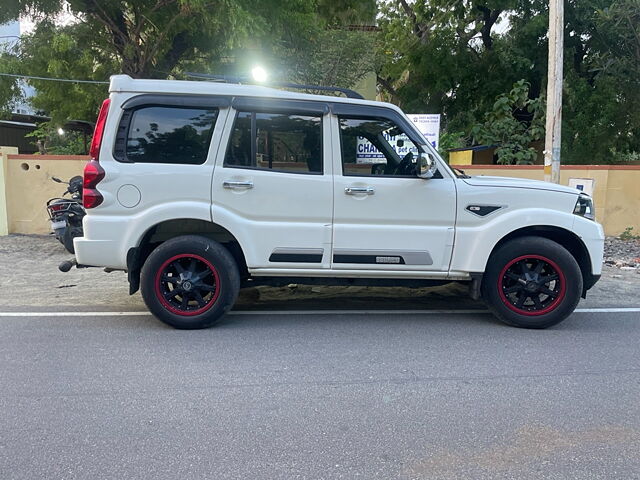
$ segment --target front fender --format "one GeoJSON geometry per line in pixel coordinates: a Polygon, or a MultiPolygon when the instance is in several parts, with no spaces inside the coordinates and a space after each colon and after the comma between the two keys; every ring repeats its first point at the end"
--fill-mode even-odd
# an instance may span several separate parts
{"type": "Polygon", "coordinates": [[[572,232],[575,218],[574,214],[542,208],[522,208],[513,210],[508,210],[501,214],[476,223],[469,223],[457,222],[455,243],[450,270],[464,272],[484,272],[487,264],[488,259],[495,246],[499,241],[512,232],[522,228],[539,226],[544,227],[556,227],[572,232]]]}

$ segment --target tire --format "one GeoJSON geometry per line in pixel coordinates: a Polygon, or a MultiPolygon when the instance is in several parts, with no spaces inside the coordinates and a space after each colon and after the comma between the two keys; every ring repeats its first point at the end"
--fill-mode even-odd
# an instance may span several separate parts
{"type": "Polygon", "coordinates": [[[512,240],[499,247],[490,257],[482,282],[482,294],[483,298],[497,318],[509,325],[522,328],[543,329],[560,323],[574,311],[579,301],[583,286],[583,278],[579,265],[570,252],[554,241],[541,237],[528,236],[512,240]]]}
{"type": "Polygon", "coordinates": [[[78,231],[77,227],[72,227],[67,221],[67,225],[62,236],[61,236],[60,240],[63,245],[68,252],[75,255],[74,244],[73,240],[77,237],[82,235],[82,230],[78,231]]]}
{"type": "Polygon", "coordinates": [[[211,327],[220,320],[236,301],[240,287],[240,277],[237,264],[227,249],[219,243],[202,236],[184,235],[164,242],[149,255],[141,270],[141,294],[148,308],[158,319],[177,329],[198,329],[211,327]]]}

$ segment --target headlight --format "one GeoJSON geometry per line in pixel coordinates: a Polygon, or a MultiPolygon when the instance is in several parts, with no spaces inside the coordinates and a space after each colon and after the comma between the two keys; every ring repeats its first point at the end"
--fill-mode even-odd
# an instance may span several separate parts
{"type": "Polygon", "coordinates": [[[591,220],[595,220],[595,208],[591,197],[585,194],[580,194],[574,208],[574,214],[579,215],[586,218],[591,220]]]}

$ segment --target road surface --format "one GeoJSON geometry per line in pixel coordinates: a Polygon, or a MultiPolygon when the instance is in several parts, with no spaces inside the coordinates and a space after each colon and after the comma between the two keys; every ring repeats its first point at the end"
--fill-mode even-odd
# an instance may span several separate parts
{"type": "Polygon", "coordinates": [[[505,327],[485,313],[335,312],[331,313],[259,312],[231,314],[217,328],[201,331],[173,331],[146,314],[63,313],[0,314],[0,479],[297,479],[459,479],[553,479],[640,478],[640,310],[577,312],[560,326],[542,332],[505,327]]]}

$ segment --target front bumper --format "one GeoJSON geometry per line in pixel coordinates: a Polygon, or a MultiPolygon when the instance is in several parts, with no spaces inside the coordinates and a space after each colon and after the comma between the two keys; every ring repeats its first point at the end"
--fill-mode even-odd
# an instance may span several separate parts
{"type": "Polygon", "coordinates": [[[592,281],[588,281],[585,274],[585,285],[591,282],[590,288],[596,283],[602,272],[602,268],[604,255],[604,243],[605,237],[602,225],[594,221],[582,217],[576,216],[573,227],[574,233],[579,236],[586,248],[588,253],[591,266],[591,276],[598,277],[592,281]]]}

